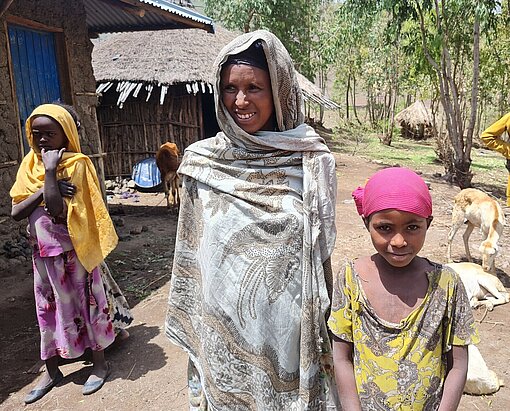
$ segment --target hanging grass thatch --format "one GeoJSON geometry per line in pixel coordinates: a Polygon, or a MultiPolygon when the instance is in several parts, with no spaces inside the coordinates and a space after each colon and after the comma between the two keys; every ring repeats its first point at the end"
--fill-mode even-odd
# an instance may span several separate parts
{"type": "MultiPolygon", "coordinates": [[[[102,97],[97,111],[105,159],[105,173],[109,176],[129,175],[136,162],[154,154],[162,143],[168,141],[176,143],[181,152],[190,144],[202,138],[208,137],[217,131],[214,109],[213,92],[213,63],[222,48],[240,34],[217,27],[214,34],[198,29],[152,31],[112,34],[95,41],[92,57],[92,62],[97,83],[97,91],[102,97]]],[[[298,80],[301,86],[306,104],[316,104],[335,109],[340,106],[324,96],[318,87],[298,73],[298,80]]]]}

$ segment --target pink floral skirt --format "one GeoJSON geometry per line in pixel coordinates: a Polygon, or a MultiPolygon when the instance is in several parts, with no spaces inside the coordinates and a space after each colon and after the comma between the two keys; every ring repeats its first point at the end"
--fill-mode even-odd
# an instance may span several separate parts
{"type": "Polygon", "coordinates": [[[34,279],[34,287],[36,310],[41,336],[41,359],[46,360],[57,355],[63,358],[72,359],[81,356],[87,348],[97,351],[103,350],[114,341],[115,336],[107,300],[99,268],[95,268],[91,273],[87,273],[85,269],[78,260],[75,251],[71,250],[54,257],[41,257],[37,250],[33,255],[34,279]]]}

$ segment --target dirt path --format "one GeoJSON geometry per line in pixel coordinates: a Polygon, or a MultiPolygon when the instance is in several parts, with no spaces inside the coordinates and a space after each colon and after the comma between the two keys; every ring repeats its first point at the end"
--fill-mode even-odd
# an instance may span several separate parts
{"type": "MultiPolygon", "coordinates": [[[[61,366],[66,379],[42,400],[25,408],[33,410],[187,410],[187,394],[185,378],[187,358],[180,350],[170,344],[164,335],[163,328],[176,224],[176,217],[165,210],[162,194],[140,194],[123,199],[115,199],[111,209],[122,241],[108,260],[111,268],[133,307],[135,321],[129,329],[131,335],[128,340],[109,348],[107,356],[114,366],[110,379],[99,392],[88,397],[82,397],[81,386],[88,376],[88,366],[81,361],[61,366]]],[[[30,263],[12,264],[3,270],[0,294],[1,326],[0,349],[2,356],[0,363],[3,374],[0,380],[0,410],[18,410],[24,408],[23,399],[38,375],[26,373],[38,357],[38,337],[33,304],[31,270],[30,263]]],[[[339,180],[337,210],[338,239],[333,258],[334,265],[338,268],[344,258],[352,258],[362,253],[372,253],[372,247],[349,193],[382,165],[337,153],[337,167],[339,180]]],[[[452,199],[459,190],[431,176],[441,169],[422,169],[425,179],[430,182],[434,203],[434,221],[421,255],[439,262],[444,262],[452,199]]],[[[504,380],[509,380],[507,366],[510,355],[510,346],[507,342],[506,320],[510,313],[510,303],[487,314],[479,326],[482,341],[479,348],[489,366],[504,380]]],[[[504,410],[510,408],[510,389],[503,387],[497,394],[485,397],[463,396],[460,410],[504,410]]],[[[497,258],[498,275],[506,286],[510,287],[510,256],[507,251],[510,241],[507,228],[500,244],[502,254],[497,258]]],[[[460,234],[454,243],[453,254],[458,261],[464,253],[460,234]]],[[[481,240],[477,233],[472,236],[473,256],[478,257],[476,244],[481,240]]],[[[476,319],[481,320],[485,312],[481,309],[474,312],[476,319]]]]}

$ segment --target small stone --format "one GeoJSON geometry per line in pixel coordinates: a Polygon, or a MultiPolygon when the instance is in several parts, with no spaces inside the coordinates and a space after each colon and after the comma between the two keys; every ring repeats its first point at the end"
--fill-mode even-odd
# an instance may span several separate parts
{"type": "Polygon", "coordinates": [[[138,235],[142,233],[143,229],[144,228],[140,225],[134,227],[130,230],[130,234],[138,235]]]}
{"type": "Polygon", "coordinates": [[[115,226],[119,227],[123,227],[125,226],[125,222],[123,218],[116,216],[111,218],[115,226]]]}

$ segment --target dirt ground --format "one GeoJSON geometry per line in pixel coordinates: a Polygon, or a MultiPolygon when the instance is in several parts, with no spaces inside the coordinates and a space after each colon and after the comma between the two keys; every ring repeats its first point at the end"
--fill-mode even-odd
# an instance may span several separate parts
{"type": "MultiPolygon", "coordinates": [[[[0,368],[3,374],[0,380],[0,410],[17,410],[25,408],[33,410],[187,410],[187,394],[185,378],[187,363],[187,357],[166,339],[163,330],[177,219],[176,215],[167,211],[162,193],[137,193],[111,200],[110,209],[121,240],[117,248],[107,259],[117,281],[125,293],[136,318],[129,329],[130,339],[115,344],[107,350],[107,357],[113,364],[112,374],[103,388],[95,394],[85,397],[81,394],[81,386],[88,376],[90,366],[86,358],[61,366],[65,379],[40,401],[28,406],[24,406],[23,399],[38,377],[38,373],[30,373],[38,358],[39,337],[34,310],[31,264],[21,258],[1,262],[0,315],[0,368]]],[[[361,254],[372,253],[372,245],[357,214],[349,193],[383,165],[360,158],[337,153],[338,194],[337,207],[338,238],[333,258],[334,265],[338,268],[344,258],[352,258],[361,254]]],[[[510,383],[508,364],[510,345],[507,341],[506,320],[510,314],[510,303],[496,308],[485,315],[484,309],[474,310],[481,336],[480,350],[488,365],[501,379],[510,383]]],[[[429,182],[434,202],[434,220],[421,255],[439,262],[445,262],[446,240],[449,227],[452,199],[459,189],[446,183],[434,174],[442,171],[440,167],[431,166],[422,170],[424,179],[429,182]]],[[[463,396],[459,410],[505,410],[510,408],[510,388],[503,387],[496,394],[488,396],[463,396]]],[[[498,275],[506,287],[510,287],[510,255],[509,251],[510,237],[507,227],[500,243],[501,252],[496,261],[498,275]]],[[[454,241],[453,255],[458,262],[464,257],[461,234],[454,241]]],[[[472,254],[478,258],[477,245],[482,240],[476,232],[472,237],[472,254]]],[[[502,185],[478,187],[502,196],[502,185]]],[[[0,235],[9,235],[9,229],[4,228],[0,235]]],[[[11,227],[5,219],[0,226],[11,227]]]]}

